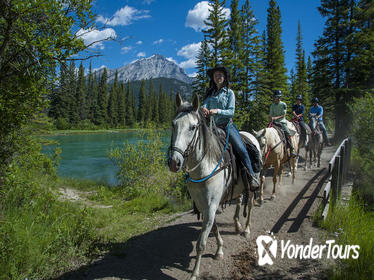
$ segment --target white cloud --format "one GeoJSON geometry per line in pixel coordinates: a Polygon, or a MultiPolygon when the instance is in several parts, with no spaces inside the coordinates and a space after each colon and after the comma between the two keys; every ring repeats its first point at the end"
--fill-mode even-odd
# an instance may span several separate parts
{"type": "Polygon", "coordinates": [[[85,45],[87,46],[91,44],[92,49],[93,48],[97,48],[104,49],[103,40],[112,39],[116,38],[117,36],[115,31],[111,28],[105,28],[107,29],[101,30],[94,29],[90,30],[80,29],[77,33],[77,37],[79,37],[83,39],[85,45]]]}
{"type": "Polygon", "coordinates": [[[201,42],[197,42],[199,43],[193,43],[182,47],[177,53],[177,55],[182,56],[189,59],[190,58],[196,58],[197,55],[200,48],[201,42]]]}
{"type": "Polygon", "coordinates": [[[101,67],[95,68],[91,71],[95,72],[101,69],[106,68],[108,68],[104,65],[99,66],[101,67]]]}
{"type": "Polygon", "coordinates": [[[141,45],[143,42],[140,40],[136,42],[137,45],[141,45]]]}
{"type": "Polygon", "coordinates": [[[143,0],[143,4],[148,4],[148,5],[155,1],[156,0],[143,0]]]}
{"type": "Polygon", "coordinates": [[[145,57],[146,55],[146,53],[144,52],[139,52],[137,55],[137,57],[145,57]]]}
{"type": "Polygon", "coordinates": [[[190,59],[189,59],[186,61],[181,62],[179,65],[181,68],[187,69],[190,68],[195,68],[197,66],[196,63],[196,59],[192,58],[190,59]]]}
{"type": "Polygon", "coordinates": [[[130,51],[132,48],[131,46],[125,46],[121,48],[121,53],[124,54],[130,51]]]}
{"type": "Polygon", "coordinates": [[[187,60],[180,63],[179,66],[185,69],[189,68],[193,68],[196,67],[196,58],[198,54],[200,48],[201,42],[197,42],[199,43],[193,43],[182,47],[177,53],[178,56],[181,56],[187,59],[187,60]]]}
{"type": "Polygon", "coordinates": [[[124,26],[128,25],[132,23],[132,21],[138,20],[144,18],[148,18],[150,17],[149,12],[148,10],[138,10],[135,8],[126,5],[126,6],[122,8],[119,10],[117,10],[111,18],[106,18],[101,15],[98,16],[97,21],[107,25],[113,26],[117,26],[120,25],[124,26]]]}
{"type": "Polygon", "coordinates": [[[177,61],[172,58],[173,57],[170,57],[166,58],[166,59],[178,65],[177,61]]]}
{"type": "MultiPolygon", "coordinates": [[[[201,30],[206,28],[206,24],[205,26],[204,21],[208,18],[209,14],[209,2],[207,1],[201,1],[195,5],[193,9],[188,11],[188,13],[185,24],[186,27],[190,27],[194,29],[196,31],[201,31],[201,30]]],[[[223,12],[225,14],[225,18],[228,19],[230,16],[230,9],[224,7],[223,12]]]]}
{"type": "Polygon", "coordinates": [[[153,45],[157,44],[161,44],[164,40],[162,39],[160,39],[155,41],[154,40],[153,45]]]}

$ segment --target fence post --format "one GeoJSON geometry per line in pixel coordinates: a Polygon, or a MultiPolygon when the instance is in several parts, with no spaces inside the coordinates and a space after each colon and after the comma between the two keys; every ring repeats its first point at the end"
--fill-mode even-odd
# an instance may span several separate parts
{"type": "Polygon", "coordinates": [[[340,153],[340,162],[339,171],[340,175],[339,190],[339,197],[343,186],[345,182],[345,169],[346,165],[345,150],[345,142],[344,144],[341,148],[340,153]]]}
{"type": "Polygon", "coordinates": [[[338,193],[339,174],[340,164],[340,156],[336,156],[334,160],[334,164],[332,169],[331,188],[331,207],[333,212],[336,204],[338,193]]]}

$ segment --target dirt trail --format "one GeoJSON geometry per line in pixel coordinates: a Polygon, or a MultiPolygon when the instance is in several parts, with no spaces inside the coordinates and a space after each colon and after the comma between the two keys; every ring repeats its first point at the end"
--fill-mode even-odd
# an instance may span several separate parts
{"type": "MultiPolygon", "coordinates": [[[[326,279],[326,269],[328,264],[325,259],[319,260],[293,260],[276,258],[273,265],[257,266],[256,241],[257,236],[273,231],[277,240],[290,240],[294,244],[308,244],[312,237],[314,244],[321,244],[326,233],[312,224],[312,216],[321,200],[321,195],[326,178],[328,162],[334,151],[334,147],[328,147],[323,150],[321,168],[315,168],[305,171],[299,166],[295,182],[291,185],[291,178],[285,176],[282,185],[278,190],[276,200],[269,201],[272,187],[271,177],[266,177],[265,200],[261,207],[253,207],[252,216],[251,238],[248,242],[243,236],[235,234],[233,225],[234,205],[227,207],[221,214],[217,215],[217,221],[224,243],[224,259],[219,261],[212,259],[216,249],[216,242],[213,236],[209,237],[206,250],[200,267],[201,279],[326,279]]],[[[196,220],[196,216],[189,212],[182,214],[171,222],[155,230],[131,239],[124,244],[115,244],[114,249],[106,255],[92,264],[76,271],[65,274],[58,279],[144,279],[189,279],[195,260],[196,253],[195,246],[200,230],[201,222],[196,220]]],[[[241,215],[241,222],[244,223],[244,219],[241,215]]]]}

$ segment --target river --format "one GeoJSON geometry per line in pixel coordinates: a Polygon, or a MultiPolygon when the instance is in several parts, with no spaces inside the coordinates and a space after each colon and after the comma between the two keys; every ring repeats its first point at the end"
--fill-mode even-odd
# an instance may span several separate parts
{"type": "MultiPolygon", "coordinates": [[[[45,138],[59,142],[59,145],[62,150],[60,164],[58,170],[58,175],[64,177],[68,177],[80,179],[87,179],[112,185],[117,185],[116,173],[118,169],[108,157],[111,147],[119,147],[126,141],[131,144],[135,144],[139,141],[146,141],[146,135],[138,131],[132,130],[131,131],[102,133],[82,134],[47,136],[45,138]]],[[[170,134],[167,132],[162,132],[162,140],[165,144],[165,152],[170,139],[170,134]]],[[[55,146],[48,146],[43,148],[44,153],[50,153],[55,146]]]]}

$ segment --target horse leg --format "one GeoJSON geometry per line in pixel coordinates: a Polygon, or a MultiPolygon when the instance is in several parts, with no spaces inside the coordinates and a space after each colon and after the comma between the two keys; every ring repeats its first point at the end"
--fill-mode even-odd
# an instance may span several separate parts
{"type": "Polygon", "coordinates": [[[216,219],[214,219],[213,229],[212,227],[212,229],[216,238],[217,244],[217,250],[215,255],[215,259],[218,260],[219,260],[223,259],[224,255],[223,250],[223,241],[220,234],[216,223],[216,219]]]}
{"type": "Polygon", "coordinates": [[[272,200],[276,197],[275,192],[276,192],[277,176],[279,172],[279,162],[276,162],[274,165],[273,183],[273,189],[271,197],[271,201],[272,200]]]}
{"type": "Polygon", "coordinates": [[[296,164],[296,159],[293,159],[292,162],[292,184],[294,184],[296,170],[297,162],[296,164]]]}
{"type": "Polygon", "coordinates": [[[234,218],[235,230],[238,234],[242,232],[242,226],[239,221],[239,217],[240,211],[242,200],[242,195],[240,195],[237,202],[236,207],[234,218]]]}
{"type": "Polygon", "coordinates": [[[260,206],[263,202],[263,193],[265,181],[265,177],[267,170],[267,168],[263,168],[262,173],[261,179],[260,182],[260,202],[259,200],[260,206]]]}
{"type": "Polygon", "coordinates": [[[199,275],[199,270],[200,266],[201,258],[205,250],[207,239],[210,232],[214,223],[215,215],[216,209],[217,211],[218,204],[216,205],[210,205],[210,207],[203,212],[203,219],[202,230],[199,237],[197,242],[196,247],[197,254],[196,261],[191,278],[189,279],[192,280],[196,280],[199,275]]]}
{"type": "Polygon", "coordinates": [[[305,162],[304,171],[308,170],[307,169],[307,165],[308,155],[308,151],[306,147],[305,148],[305,162]]]}
{"type": "Polygon", "coordinates": [[[248,203],[248,212],[246,224],[244,234],[245,238],[249,240],[250,238],[250,228],[251,212],[254,200],[254,192],[250,192],[249,194],[248,203]]]}

